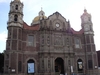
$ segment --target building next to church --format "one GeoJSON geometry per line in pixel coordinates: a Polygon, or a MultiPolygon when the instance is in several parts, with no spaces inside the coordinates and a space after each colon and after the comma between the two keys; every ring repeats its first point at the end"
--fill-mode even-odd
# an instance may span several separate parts
{"type": "Polygon", "coordinates": [[[100,50],[97,51],[97,52],[98,64],[99,70],[100,68],[100,50]]]}
{"type": "Polygon", "coordinates": [[[97,55],[95,48],[94,40],[94,36],[93,25],[91,20],[91,16],[87,11],[85,8],[84,11],[81,17],[81,27],[80,31],[76,31],[71,27],[70,22],[71,21],[66,21],[66,20],[58,11],[47,17],[46,18],[45,13],[42,9],[39,13],[38,16],[35,17],[30,26],[25,21],[23,21],[23,11],[23,3],[19,0],[12,0],[10,4],[10,10],[8,16],[7,28],[8,30],[8,35],[6,43],[6,49],[4,52],[5,59],[4,60],[4,73],[6,74],[10,73],[10,75],[26,75],[30,74],[39,75],[61,75],[59,74],[66,75],[71,75],[72,73],[79,74],[87,74],[96,75],[93,73],[97,72],[98,68],[97,55]]]}

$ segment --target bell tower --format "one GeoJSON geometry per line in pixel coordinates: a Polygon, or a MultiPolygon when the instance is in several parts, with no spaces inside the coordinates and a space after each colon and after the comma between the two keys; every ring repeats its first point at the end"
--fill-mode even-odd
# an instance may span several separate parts
{"type": "Polygon", "coordinates": [[[91,19],[91,14],[88,14],[87,10],[85,9],[84,8],[84,12],[82,16],[81,17],[81,24],[83,31],[84,29],[84,34],[94,34],[93,29],[93,25],[91,19]]]}
{"type": "Polygon", "coordinates": [[[84,12],[81,17],[81,24],[82,28],[84,31],[84,38],[85,42],[84,43],[86,55],[86,69],[88,69],[87,74],[90,70],[91,73],[93,69],[95,71],[96,70],[98,65],[97,62],[97,55],[94,41],[94,36],[93,25],[91,19],[91,15],[86,11],[88,10],[84,9],[84,12]]]}
{"type": "Polygon", "coordinates": [[[21,43],[20,44],[19,46],[19,42],[21,42],[21,41],[22,35],[23,21],[23,3],[20,2],[20,0],[13,0],[15,1],[11,1],[10,6],[9,16],[8,23],[6,24],[8,24],[7,28],[8,30],[8,34],[7,45],[6,49],[7,47],[7,50],[21,50],[21,43]],[[15,46],[17,47],[14,47],[15,46]]]}
{"type": "Polygon", "coordinates": [[[18,51],[19,53],[22,49],[22,36],[23,22],[23,2],[22,4],[20,0],[14,0],[12,1],[11,1],[10,5],[10,9],[8,17],[7,27],[8,31],[8,35],[6,43],[6,47],[5,54],[4,62],[8,62],[9,63],[4,63],[4,73],[8,73],[10,68],[10,72],[13,73],[18,73],[19,72],[18,68],[19,62],[19,55],[18,51]],[[15,61],[13,61],[11,60],[15,59],[15,61]]]}
{"type": "Polygon", "coordinates": [[[20,0],[13,0],[15,1],[11,1],[10,5],[9,18],[8,23],[8,27],[13,26],[21,27],[22,29],[23,25],[22,26],[23,22],[23,3],[20,2],[20,0]]]}

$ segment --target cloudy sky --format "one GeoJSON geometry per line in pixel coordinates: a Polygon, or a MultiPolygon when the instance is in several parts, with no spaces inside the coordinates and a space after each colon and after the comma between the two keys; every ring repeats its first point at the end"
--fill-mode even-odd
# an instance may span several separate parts
{"type": "MultiPolygon", "coordinates": [[[[100,14],[100,3],[99,5],[100,1],[98,0],[22,0],[20,1],[24,3],[24,11],[23,9],[24,16],[23,20],[28,24],[30,25],[32,21],[34,18],[35,17],[39,14],[38,13],[41,9],[42,6],[43,10],[44,11],[46,16],[48,16],[52,14],[57,11],[62,14],[62,17],[63,15],[66,19],[67,21],[69,18],[71,25],[71,27],[75,29],[77,31],[81,29],[81,21],[80,17],[83,13],[84,8],[86,8],[89,14],[90,13],[92,15],[92,19],[94,32],[95,33],[94,38],[95,38],[96,50],[100,50],[99,42],[100,36],[99,31],[100,33],[100,20],[99,22],[100,14]]],[[[5,49],[6,44],[7,32],[7,28],[8,14],[10,9],[9,8],[11,0],[0,0],[0,52],[3,52],[5,49]]]]}

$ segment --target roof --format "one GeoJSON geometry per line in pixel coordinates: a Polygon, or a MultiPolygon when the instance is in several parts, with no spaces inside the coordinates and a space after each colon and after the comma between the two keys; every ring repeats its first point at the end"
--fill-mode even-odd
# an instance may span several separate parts
{"type": "Polygon", "coordinates": [[[71,32],[74,34],[83,34],[84,33],[83,29],[82,29],[78,31],[76,31],[72,28],[70,28],[71,32]]]}
{"type": "MultiPolygon", "coordinates": [[[[30,26],[24,22],[23,25],[24,30],[25,29],[32,30],[39,30],[40,29],[39,24],[33,25],[35,26],[30,26]]],[[[76,31],[72,28],[70,28],[68,32],[68,33],[77,34],[83,34],[84,33],[83,29],[82,29],[78,31],[76,31]]]]}
{"type": "Polygon", "coordinates": [[[23,25],[24,30],[25,29],[32,30],[39,30],[39,24],[32,26],[30,26],[24,22],[23,25]]]}

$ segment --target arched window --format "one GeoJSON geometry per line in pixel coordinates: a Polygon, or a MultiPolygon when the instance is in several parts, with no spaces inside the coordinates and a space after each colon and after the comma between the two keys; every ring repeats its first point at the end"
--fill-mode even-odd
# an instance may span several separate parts
{"type": "Polygon", "coordinates": [[[18,5],[17,6],[16,4],[15,9],[18,10],[18,5]]]}
{"type": "Polygon", "coordinates": [[[75,43],[75,48],[81,48],[81,39],[80,38],[76,38],[74,39],[75,43]]]}
{"type": "Polygon", "coordinates": [[[14,21],[18,21],[18,15],[15,15],[14,17],[14,21]]]}
{"type": "Polygon", "coordinates": [[[83,63],[81,59],[78,59],[77,62],[78,72],[83,72],[83,63]]]}
{"type": "Polygon", "coordinates": [[[28,43],[27,41],[27,46],[34,46],[34,35],[28,35],[28,40],[27,38],[28,43]]]}

